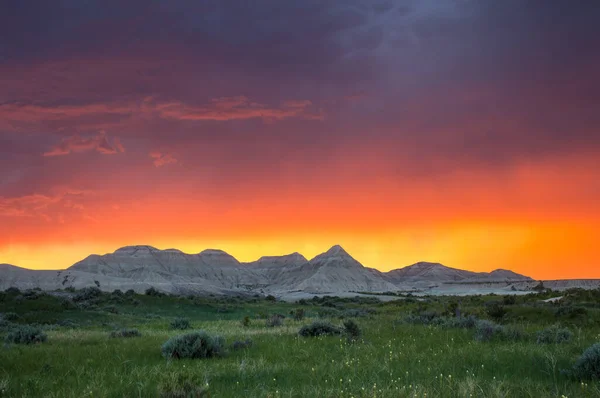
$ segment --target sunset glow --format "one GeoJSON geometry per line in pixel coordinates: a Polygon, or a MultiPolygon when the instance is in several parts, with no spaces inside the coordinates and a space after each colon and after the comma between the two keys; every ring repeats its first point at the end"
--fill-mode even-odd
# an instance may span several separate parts
{"type": "Polygon", "coordinates": [[[31,27],[32,10],[20,5],[9,11],[11,23],[0,20],[1,37],[11,37],[0,53],[0,262],[35,269],[63,269],[92,253],[105,254],[125,245],[144,244],[196,253],[207,248],[223,249],[243,262],[263,256],[300,252],[309,259],[338,243],[364,265],[386,271],[421,261],[439,262],[451,267],[480,271],[504,268],[539,279],[600,278],[600,77],[600,55],[589,32],[596,20],[584,10],[528,6],[526,1],[415,2],[408,8],[386,1],[389,7],[353,6],[341,1],[315,2],[302,13],[286,1],[274,12],[265,1],[241,10],[237,2],[132,3],[118,9],[119,19],[108,21],[109,12],[93,17],[77,5],[63,10],[49,2],[33,14],[43,16],[31,27]],[[261,30],[251,29],[242,13],[265,24],[261,30]],[[68,13],[72,22],[62,25],[57,13],[68,13]]]}

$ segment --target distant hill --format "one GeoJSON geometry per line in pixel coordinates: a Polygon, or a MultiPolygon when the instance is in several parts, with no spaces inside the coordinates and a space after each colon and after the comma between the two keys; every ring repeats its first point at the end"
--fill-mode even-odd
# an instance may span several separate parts
{"type": "Polygon", "coordinates": [[[252,293],[285,295],[291,292],[303,292],[307,294],[338,294],[356,292],[432,291],[441,285],[462,284],[466,286],[523,283],[533,282],[531,278],[506,270],[498,270],[488,273],[480,273],[447,267],[438,263],[421,262],[402,268],[384,272],[365,267],[338,245],[310,260],[298,253],[280,256],[265,256],[253,262],[242,263],[222,250],[208,249],[196,254],[187,254],[175,249],[160,250],[151,246],[125,246],[112,253],[101,255],[93,254],[62,271],[41,271],[25,269],[5,264],[0,265],[0,290],[13,286],[24,288],[38,287],[48,290],[70,287],[99,286],[102,290],[133,289],[140,292],[152,286],[166,292],[186,294],[237,294],[252,293]]]}

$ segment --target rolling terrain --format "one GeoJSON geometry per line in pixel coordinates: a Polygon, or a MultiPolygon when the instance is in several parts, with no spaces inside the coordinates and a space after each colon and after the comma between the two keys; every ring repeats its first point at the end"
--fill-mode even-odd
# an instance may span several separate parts
{"type": "MultiPolygon", "coordinates": [[[[0,265],[0,290],[15,286],[22,289],[40,288],[44,290],[97,286],[106,291],[132,289],[138,293],[152,287],[165,292],[181,294],[272,294],[281,298],[320,295],[343,295],[353,293],[411,292],[415,294],[450,294],[457,295],[487,293],[517,293],[531,291],[540,282],[508,270],[496,270],[489,273],[468,271],[447,267],[438,263],[420,262],[406,267],[384,272],[363,266],[341,247],[337,245],[310,260],[298,253],[280,256],[265,256],[253,262],[243,263],[221,250],[209,249],[196,254],[187,254],[175,249],[160,250],[151,246],[125,246],[112,253],[101,255],[93,254],[64,270],[30,270],[7,264],[0,265]]],[[[597,288],[600,284],[597,280],[582,281],[544,281],[544,286],[559,290],[574,287],[597,288]]]]}

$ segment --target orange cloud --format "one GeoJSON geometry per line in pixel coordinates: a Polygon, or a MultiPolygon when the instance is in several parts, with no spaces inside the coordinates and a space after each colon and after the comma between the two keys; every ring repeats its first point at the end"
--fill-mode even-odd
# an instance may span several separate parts
{"type": "Polygon", "coordinates": [[[294,100],[283,102],[280,107],[273,107],[250,101],[246,96],[238,96],[236,97],[224,97],[213,99],[208,106],[191,106],[178,102],[156,104],[155,110],[162,116],[160,117],[181,120],[212,120],[217,121],[238,120],[260,118],[269,121],[281,120],[295,117],[316,120],[322,120],[325,116],[320,112],[315,112],[311,110],[312,102],[307,100],[296,101],[294,100]]]}
{"type": "Polygon", "coordinates": [[[91,137],[82,137],[78,135],[63,138],[61,142],[42,155],[45,156],[60,156],[69,154],[75,152],[85,152],[94,150],[99,153],[104,154],[112,154],[121,153],[126,150],[118,139],[113,139],[111,143],[102,130],[98,135],[91,137]]]}
{"type": "MultiPolygon", "coordinates": [[[[74,120],[88,120],[95,117],[95,125],[101,125],[107,121],[98,122],[98,118],[116,117],[121,118],[137,116],[156,116],[160,118],[185,121],[220,121],[253,119],[258,118],[268,121],[278,121],[290,118],[300,118],[312,120],[324,120],[323,111],[316,109],[310,100],[292,100],[284,101],[278,106],[272,106],[255,102],[244,96],[214,98],[207,105],[193,105],[179,101],[161,102],[157,101],[152,97],[148,97],[141,101],[110,103],[97,103],[78,105],[60,105],[56,106],[46,105],[20,104],[13,103],[0,105],[0,126],[19,130],[25,125],[30,124],[74,120]]],[[[92,145],[83,140],[73,139],[73,146],[85,146],[92,145]]],[[[115,144],[113,149],[123,148],[119,145],[115,144]]],[[[55,154],[64,154],[59,149],[55,154]]]]}
{"type": "Polygon", "coordinates": [[[166,153],[156,152],[150,152],[149,156],[154,159],[153,163],[155,167],[160,167],[165,165],[170,164],[178,163],[178,160],[170,154],[166,153]]]}
{"type": "Polygon", "coordinates": [[[0,197],[0,217],[39,217],[49,222],[53,219],[52,215],[56,212],[57,208],[63,209],[84,210],[84,206],[78,201],[84,196],[92,194],[92,191],[72,189],[68,188],[64,189],[57,189],[53,194],[33,194],[14,197],[0,197]]]}

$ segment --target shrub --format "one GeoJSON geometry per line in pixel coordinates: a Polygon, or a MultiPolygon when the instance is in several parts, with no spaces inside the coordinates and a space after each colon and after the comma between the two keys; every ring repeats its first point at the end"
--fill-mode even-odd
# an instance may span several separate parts
{"type": "Polygon", "coordinates": [[[249,316],[245,316],[242,320],[241,323],[243,327],[249,327],[251,323],[250,317],[249,316]]]}
{"type": "Polygon", "coordinates": [[[475,340],[484,342],[489,341],[496,337],[500,336],[504,332],[504,328],[502,326],[490,321],[486,320],[478,320],[475,326],[475,340]]]}
{"type": "Polygon", "coordinates": [[[4,313],[2,316],[3,319],[9,321],[16,321],[20,319],[20,316],[17,314],[13,312],[6,312],[8,313],[4,313]]]}
{"type": "Polygon", "coordinates": [[[217,357],[224,355],[224,339],[220,336],[212,336],[203,331],[186,334],[173,337],[163,344],[162,349],[162,355],[168,359],[177,359],[188,358],[193,359],[217,357]]]}
{"type": "Polygon", "coordinates": [[[303,320],[305,316],[305,310],[302,308],[298,308],[294,310],[293,309],[292,314],[294,320],[299,321],[303,320]]]}
{"type": "Polygon", "coordinates": [[[335,308],[322,308],[318,310],[318,316],[322,318],[338,317],[341,315],[341,311],[335,308]]]}
{"type": "Polygon", "coordinates": [[[556,312],[555,314],[557,318],[563,318],[574,319],[580,317],[585,317],[588,315],[588,311],[585,307],[567,306],[561,306],[556,312]]]}
{"type": "Polygon", "coordinates": [[[283,325],[283,322],[284,316],[279,314],[273,314],[273,315],[269,317],[266,321],[266,326],[269,327],[279,327],[283,325]]]}
{"type": "Polygon", "coordinates": [[[65,320],[60,320],[57,324],[62,327],[73,328],[77,328],[79,325],[75,322],[69,319],[63,319],[65,320]]]}
{"type": "Polygon", "coordinates": [[[342,332],[342,330],[328,322],[316,321],[308,325],[303,326],[299,331],[299,335],[305,337],[314,337],[328,335],[340,335],[342,332]]]}
{"type": "Polygon", "coordinates": [[[155,288],[153,287],[151,287],[145,290],[145,294],[148,296],[161,297],[165,294],[159,291],[155,288]]]}
{"type": "Polygon", "coordinates": [[[235,351],[250,348],[253,344],[253,343],[251,339],[247,339],[244,341],[234,341],[232,345],[232,349],[235,351]]]}
{"type": "Polygon", "coordinates": [[[507,312],[505,308],[498,302],[493,302],[488,305],[486,309],[486,313],[493,319],[497,320],[501,320],[505,315],[507,312]]]}
{"type": "Polygon", "coordinates": [[[97,287],[93,286],[95,287],[87,287],[82,289],[75,294],[72,300],[78,302],[83,301],[87,301],[98,297],[102,294],[101,290],[97,287]]]}
{"type": "Polygon", "coordinates": [[[71,299],[65,298],[61,298],[60,300],[60,304],[62,308],[66,310],[70,310],[77,309],[78,307],[71,299]]]}
{"type": "Polygon", "coordinates": [[[23,292],[23,297],[28,300],[35,300],[44,295],[44,293],[36,290],[32,290],[30,289],[23,292]]]}
{"type": "Polygon", "coordinates": [[[459,303],[455,301],[450,301],[446,307],[446,314],[451,317],[459,317],[460,315],[460,307],[459,303]]]}
{"type": "Polygon", "coordinates": [[[502,327],[500,337],[505,340],[512,341],[520,341],[526,338],[528,336],[525,334],[520,330],[513,327],[502,327]]]}
{"type": "Polygon", "coordinates": [[[114,314],[118,314],[119,312],[117,307],[110,305],[112,306],[107,306],[102,309],[105,311],[114,314]]]}
{"type": "Polygon", "coordinates": [[[10,287],[4,291],[7,292],[5,293],[12,295],[17,295],[21,294],[21,290],[15,287],[10,287]]]}
{"type": "Polygon", "coordinates": [[[347,309],[343,311],[340,315],[340,317],[345,318],[349,318],[366,317],[376,313],[377,311],[371,308],[361,308],[359,309],[347,309]]]}
{"type": "Polygon", "coordinates": [[[113,338],[126,338],[141,337],[141,334],[138,329],[119,329],[121,330],[117,330],[110,333],[110,337],[113,338]]]}
{"type": "Polygon", "coordinates": [[[170,328],[176,330],[184,330],[189,329],[191,328],[191,324],[188,318],[177,318],[173,320],[172,320],[170,324],[170,328]]]}
{"type": "Polygon", "coordinates": [[[132,289],[130,289],[126,291],[125,294],[126,296],[130,296],[130,297],[135,295],[135,291],[132,289]]]}
{"type": "Polygon", "coordinates": [[[0,332],[6,331],[12,329],[15,325],[12,323],[6,320],[0,318],[0,332]]]}
{"type": "Polygon", "coordinates": [[[276,297],[272,295],[269,295],[265,297],[265,300],[269,301],[274,302],[276,301],[276,297]]]}
{"type": "Polygon", "coordinates": [[[208,390],[204,387],[205,383],[203,380],[199,380],[197,374],[194,372],[189,372],[185,373],[179,371],[177,372],[162,374],[158,386],[158,397],[163,398],[206,398],[210,397],[208,390]]]}
{"type": "Polygon", "coordinates": [[[573,333],[567,328],[561,328],[557,326],[553,326],[537,332],[537,344],[559,344],[568,342],[573,338],[573,333]]]}
{"type": "Polygon", "coordinates": [[[352,320],[346,320],[344,323],[344,331],[348,338],[348,339],[353,340],[360,338],[362,333],[358,325],[352,320]]]}
{"type": "Polygon", "coordinates": [[[585,351],[577,361],[574,366],[573,371],[574,376],[580,379],[600,379],[600,343],[596,343],[585,351]]]}
{"type": "Polygon", "coordinates": [[[404,318],[404,323],[426,325],[436,324],[440,324],[444,322],[446,318],[441,318],[436,312],[428,311],[422,311],[417,314],[411,314],[404,318]]]}
{"type": "Polygon", "coordinates": [[[460,317],[456,317],[447,319],[445,323],[440,326],[449,328],[472,329],[476,327],[476,324],[478,320],[474,315],[470,315],[468,316],[460,317]]]}
{"type": "Polygon", "coordinates": [[[6,343],[21,344],[32,344],[45,342],[47,340],[47,336],[40,328],[27,325],[20,325],[10,331],[5,338],[6,343]]]}

